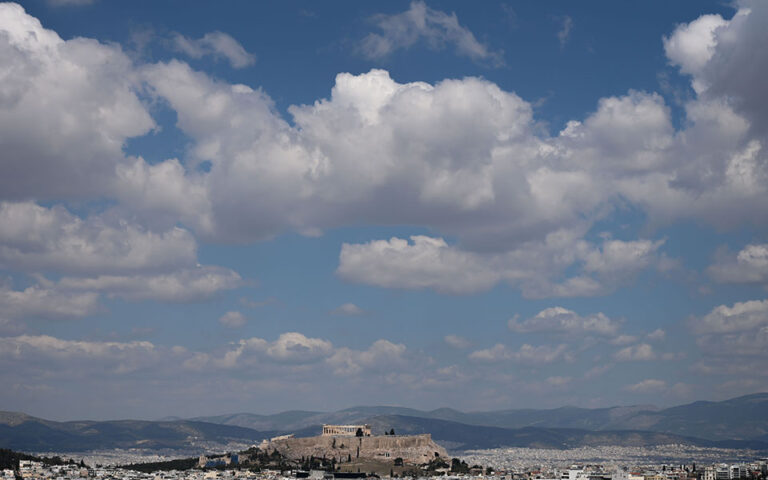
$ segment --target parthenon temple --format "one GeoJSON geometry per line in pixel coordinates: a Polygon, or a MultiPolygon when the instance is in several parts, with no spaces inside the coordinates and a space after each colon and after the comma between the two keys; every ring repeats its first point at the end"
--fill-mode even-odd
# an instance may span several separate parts
{"type": "Polygon", "coordinates": [[[364,425],[323,425],[322,436],[356,436],[359,429],[362,433],[362,436],[371,436],[371,426],[366,424],[364,425]]]}

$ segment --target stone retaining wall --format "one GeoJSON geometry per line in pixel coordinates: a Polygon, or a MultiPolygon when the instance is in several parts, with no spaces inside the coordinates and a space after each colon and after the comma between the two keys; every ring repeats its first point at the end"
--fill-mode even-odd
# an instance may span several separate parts
{"type": "Polygon", "coordinates": [[[339,462],[346,462],[349,457],[353,459],[362,458],[381,460],[393,460],[399,457],[406,462],[417,464],[427,463],[434,458],[436,453],[442,457],[448,457],[446,450],[434,442],[429,434],[422,435],[354,437],[344,436],[321,436],[305,438],[286,438],[264,443],[259,447],[268,452],[275,450],[288,458],[293,459],[307,458],[311,456],[317,457],[334,458],[339,462]]]}

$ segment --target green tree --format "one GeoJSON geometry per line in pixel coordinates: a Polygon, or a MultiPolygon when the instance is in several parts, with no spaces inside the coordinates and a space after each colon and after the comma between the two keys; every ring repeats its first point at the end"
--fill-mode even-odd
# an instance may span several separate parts
{"type": "Polygon", "coordinates": [[[452,458],[451,463],[451,473],[469,473],[469,467],[465,461],[460,460],[457,458],[452,458]]]}
{"type": "Polygon", "coordinates": [[[443,459],[438,456],[431,460],[427,465],[427,471],[434,471],[441,468],[446,468],[449,466],[447,462],[443,459]]]}

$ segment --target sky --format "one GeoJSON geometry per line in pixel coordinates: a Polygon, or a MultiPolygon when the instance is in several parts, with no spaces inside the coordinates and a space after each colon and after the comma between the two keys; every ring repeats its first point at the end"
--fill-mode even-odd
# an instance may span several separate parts
{"type": "Polygon", "coordinates": [[[768,3],[759,1],[537,2],[321,2],[34,0],[0,4],[0,384],[0,408],[57,420],[183,417],[241,412],[272,413],[293,409],[329,411],[359,404],[474,410],[651,404],[666,406],[768,390],[768,49],[768,3]]]}

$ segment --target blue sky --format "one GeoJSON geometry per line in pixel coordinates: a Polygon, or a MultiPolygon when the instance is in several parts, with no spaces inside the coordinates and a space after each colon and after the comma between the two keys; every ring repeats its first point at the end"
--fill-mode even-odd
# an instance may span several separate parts
{"type": "Polygon", "coordinates": [[[765,368],[768,339],[768,153],[768,99],[765,88],[768,6],[758,2],[486,2],[479,6],[468,2],[115,2],[78,0],[43,0],[0,5],[0,357],[3,407],[55,419],[188,416],[244,411],[266,413],[292,409],[329,410],[360,404],[390,404],[429,409],[447,406],[466,410],[653,403],[661,406],[768,390],[765,368]]]}

